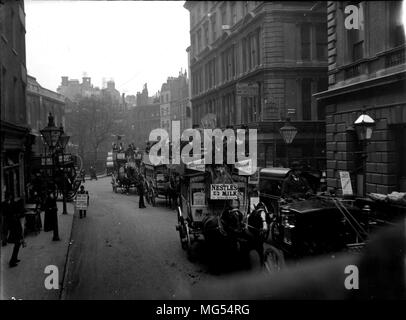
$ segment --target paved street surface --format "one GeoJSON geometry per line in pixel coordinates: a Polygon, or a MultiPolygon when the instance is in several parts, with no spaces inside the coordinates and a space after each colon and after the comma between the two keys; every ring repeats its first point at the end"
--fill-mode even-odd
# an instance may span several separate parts
{"type": "Polygon", "coordinates": [[[177,221],[176,212],[165,207],[165,200],[159,200],[156,207],[149,206],[145,209],[138,209],[138,196],[133,194],[127,195],[119,193],[113,193],[110,182],[110,178],[106,177],[97,181],[86,181],[85,185],[90,194],[90,206],[86,219],[81,219],[76,215],[74,219],[72,234],[73,243],[70,249],[65,286],[62,296],[63,299],[176,299],[181,293],[206,279],[212,279],[217,277],[207,272],[206,264],[194,263],[187,260],[186,254],[181,248],[178,234],[175,228],[177,221]]]}

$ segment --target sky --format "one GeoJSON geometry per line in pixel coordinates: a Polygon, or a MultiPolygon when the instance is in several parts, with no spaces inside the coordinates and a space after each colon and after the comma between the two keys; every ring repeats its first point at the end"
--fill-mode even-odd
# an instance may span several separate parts
{"type": "Polygon", "coordinates": [[[26,59],[28,74],[36,78],[40,85],[55,92],[61,81],[61,76],[67,76],[71,79],[80,79],[86,75],[92,78],[92,85],[102,87],[103,76],[106,80],[113,79],[119,92],[129,95],[142,90],[144,83],[147,83],[150,97],[156,93],[169,76],[177,76],[180,70],[187,70],[187,55],[186,48],[190,45],[188,11],[183,7],[184,1],[53,1],[25,0],[26,26],[26,59]]]}

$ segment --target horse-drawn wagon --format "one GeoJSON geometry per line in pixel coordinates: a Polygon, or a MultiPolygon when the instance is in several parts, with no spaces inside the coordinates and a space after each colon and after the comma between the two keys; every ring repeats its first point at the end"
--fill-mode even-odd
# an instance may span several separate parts
{"type": "Polygon", "coordinates": [[[149,154],[145,153],[143,156],[141,173],[144,175],[146,200],[150,204],[154,206],[156,205],[156,199],[165,199],[167,205],[168,203],[170,206],[174,198],[174,194],[178,187],[176,176],[171,165],[161,164],[155,165],[150,161],[149,154]]]}
{"type": "Polygon", "coordinates": [[[129,161],[129,160],[124,152],[116,151],[113,150],[113,162],[114,164],[112,176],[112,180],[111,182],[113,190],[116,193],[120,189],[122,193],[126,193],[128,194],[131,188],[135,188],[137,185],[137,168],[134,161],[129,161]]]}
{"type": "MultiPolygon", "coordinates": [[[[250,210],[250,200],[248,194],[248,176],[239,174],[235,166],[221,165],[204,165],[196,162],[183,166],[179,166],[181,170],[181,202],[177,209],[178,223],[176,228],[179,233],[182,248],[186,251],[190,259],[194,259],[194,244],[199,241],[203,241],[214,257],[225,258],[230,254],[234,257],[241,257],[253,267],[253,263],[264,266],[266,258],[264,254],[263,242],[267,236],[270,221],[266,209],[259,205],[254,210],[250,210]]],[[[217,263],[221,263],[219,259],[214,259],[217,263]]]]}

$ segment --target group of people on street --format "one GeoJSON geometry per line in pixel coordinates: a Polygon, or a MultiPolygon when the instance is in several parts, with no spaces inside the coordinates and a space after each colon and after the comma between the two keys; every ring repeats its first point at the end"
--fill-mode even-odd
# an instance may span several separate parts
{"type": "MultiPolygon", "coordinates": [[[[16,267],[20,261],[18,258],[19,250],[21,246],[25,246],[24,229],[23,227],[24,223],[25,209],[23,199],[16,200],[14,196],[11,192],[5,191],[5,200],[2,204],[1,209],[1,238],[2,246],[6,246],[8,244],[14,244],[14,246],[9,264],[10,267],[16,267]]],[[[43,230],[46,232],[53,231],[53,241],[59,241],[60,239],[58,229],[57,215],[58,211],[55,194],[52,190],[48,190],[44,204],[41,204],[38,199],[36,205],[36,209],[41,210],[42,206],[44,209],[44,226],[43,230]]]]}

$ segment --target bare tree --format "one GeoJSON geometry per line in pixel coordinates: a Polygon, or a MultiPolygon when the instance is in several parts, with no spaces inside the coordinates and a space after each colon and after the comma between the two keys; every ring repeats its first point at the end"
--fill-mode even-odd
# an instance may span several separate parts
{"type": "Polygon", "coordinates": [[[67,123],[72,136],[71,139],[79,145],[79,153],[86,162],[97,163],[97,155],[101,145],[108,140],[111,135],[114,121],[114,106],[111,97],[107,95],[108,96],[96,97],[88,97],[80,99],[74,106],[71,113],[67,119],[67,123]],[[85,156],[90,153],[94,154],[93,157],[85,156]]]}

